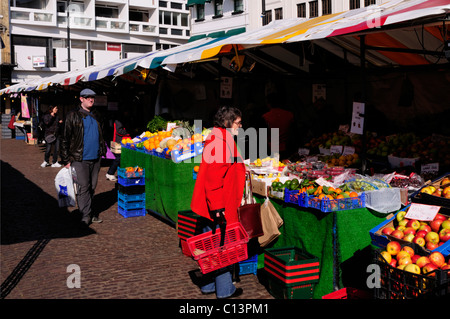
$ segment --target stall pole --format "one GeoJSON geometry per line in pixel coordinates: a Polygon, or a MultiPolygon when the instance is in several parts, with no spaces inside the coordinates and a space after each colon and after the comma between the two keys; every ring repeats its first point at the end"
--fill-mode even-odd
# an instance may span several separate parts
{"type": "MultiPolygon", "coordinates": [[[[366,63],[366,50],[365,35],[360,35],[360,54],[361,88],[361,102],[366,104],[366,71],[365,67],[366,63]]],[[[367,120],[366,116],[367,112],[367,105],[365,105],[364,119],[362,139],[361,162],[361,174],[365,174],[367,167],[366,148],[367,150],[366,139],[366,126],[367,120]]]]}

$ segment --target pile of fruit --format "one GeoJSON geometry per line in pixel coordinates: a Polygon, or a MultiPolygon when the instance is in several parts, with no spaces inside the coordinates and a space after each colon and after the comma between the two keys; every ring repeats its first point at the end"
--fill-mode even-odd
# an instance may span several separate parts
{"type": "Polygon", "coordinates": [[[431,251],[446,243],[450,238],[450,217],[438,213],[432,221],[428,222],[405,218],[407,211],[407,209],[398,212],[394,224],[386,226],[381,230],[382,234],[391,236],[396,239],[414,243],[431,251]]]}
{"type": "Polygon", "coordinates": [[[426,193],[434,196],[448,198],[446,199],[450,199],[450,176],[445,176],[438,185],[429,185],[425,187],[420,190],[421,193],[426,193]]]}
{"type": "Polygon", "coordinates": [[[381,256],[393,267],[416,274],[420,274],[430,276],[435,276],[435,270],[439,269],[444,270],[449,270],[450,266],[441,252],[432,252],[427,256],[418,254],[417,255],[412,247],[406,245],[402,246],[398,241],[392,241],[387,244],[386,249],[381,252],[381,256]]]}
{"type": "Polygon", "coordinates": [[[322,156],[321,159],[323,161],[327,164],[328,167],[333,167],[337,166],[344,167],[349,167],[359,165],[361,161],[360,160],[358,153],[343,155],[335,153],[337,154],[322,156]]]}
{"type": "Polygon", "coordinates": [[[249,164],[252,166],[256,167],[260,167],[269,166],[276,168],[280,167],[281,168],[285,167],[285,164],[281,162],[277,159],[276,158],[272,158],[268,156],[268,157],[261,159],[262,158],[258,158],[249,164]]]}

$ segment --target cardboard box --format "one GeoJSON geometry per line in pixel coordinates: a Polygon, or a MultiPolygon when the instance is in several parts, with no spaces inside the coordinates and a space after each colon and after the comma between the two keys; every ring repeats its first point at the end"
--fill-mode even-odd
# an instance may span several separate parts
{"type": "Polygon", "coordinates": [[[252,191],[254,194],[258,194],[263,196],[267,196],[268,192],[268,187],[265,181],[258,180],[254,179],[253,178],[251,182],[252,184],[252,191]]]}

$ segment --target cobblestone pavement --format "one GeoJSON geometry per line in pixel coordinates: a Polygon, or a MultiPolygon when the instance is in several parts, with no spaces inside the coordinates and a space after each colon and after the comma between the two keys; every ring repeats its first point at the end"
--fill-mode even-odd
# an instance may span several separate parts
{"type": "MultiPolygon", "coordinates": [[[[81,228],[78,224],[77,209],[58,208],[54,179],[60,168],[40,168],[45,154],[41,145],[27,145],[23,140],[1,139],[1,277],[2,299],[215,299],[215,295],[202,295],[190,275],[198,269],[197,262],[182,254],[175,227],[152,214],[140,217],[124,218],[117,212],[117,185],[113,182],[106,180],[107,162],[102,165],[94,202],[104,222],[81,228]],[[81,275],[80,288],[69,288],[67,284],[69,276],[75,273],[71,265],[78,265],[81,275]]],[[[241,276],[236,286],[243,288],[244,294],[239,298],[250,299],[274,299],[255,274],[241,276]]]]}

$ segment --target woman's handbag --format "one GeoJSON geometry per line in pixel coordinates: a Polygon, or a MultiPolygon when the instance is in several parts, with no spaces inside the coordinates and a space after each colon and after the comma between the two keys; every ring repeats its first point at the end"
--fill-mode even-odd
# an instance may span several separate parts
{"type": "Polygon", "coordinates": [[[46,136],[45,135],[45,139],[46,143],[50,143],[49,144],[54,142],[56,140],[56,136],[54,134],[50,134],[46,136]]]}
{"type": "Polygon", "coordinates": [[[263,235],[264,233],[261,220],[261,204],[256,202],[253,197],[251,181],[250,173],[246,172],[246,179],[244,195],[241,205],[238,209],[238,216],[241,223],[244,228],[248,234],[249,238],[253,238],[258,237],[263,235]]]}
{"type": "Polygon", "coordinates": [[[15,120],[15,115],[12,115],[12,116],[8,125],[8,128],[12,130],[16,129],[15,128],[14,124],[15,120]]]}

